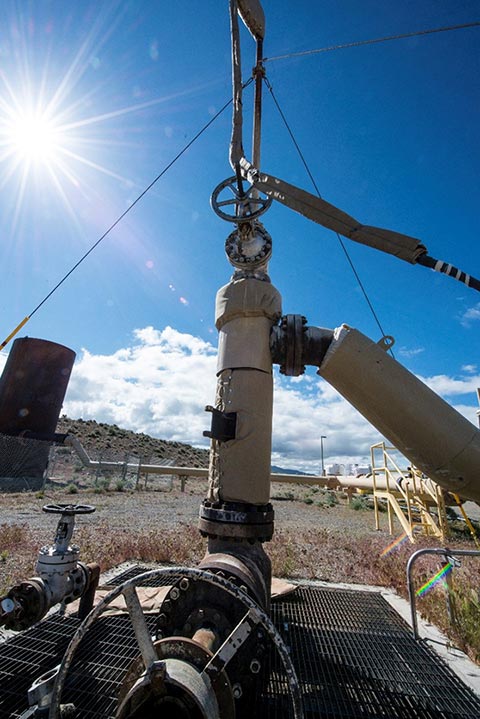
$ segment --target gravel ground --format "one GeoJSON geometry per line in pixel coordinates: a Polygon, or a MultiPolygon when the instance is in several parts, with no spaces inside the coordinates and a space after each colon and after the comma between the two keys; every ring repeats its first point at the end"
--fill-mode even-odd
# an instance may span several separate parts
{"type": "MultiPolygon", "coordinates": [[[[206,484],[204,480],[192,479],[187,481],[185,491],[181,493],[179,482],[174,480],[173,490],[154,491],[106,492],[100,493],[84,490],[74,494],[51,488],[47,489],[42,497],[29,493],[0,495],[0,524],[27,524],[35,532],[42,530],[46,532],[45,540],[50,542],[58,519],[53,515],[47,515],[41,511],[43,505],[51,503],[66,503],[91,504],[97,508],[95,514],[77,517],[77,526],[108,526],[112,529],[136,528],[140,530],[165,527],[171,529],[180,524],[196,526],[200,503],[206,494],[206,484]]],[[[318,506],[316,494],[312,493],[312,488],[281,484],[272,487],[272,502],[275,513],[275,528],[280,529],[312,529],[343,532],[348,530],[349,535],[357,536],[375,532],[373,511],[353,511],[342,498],[332,507],[318,506]]]]}

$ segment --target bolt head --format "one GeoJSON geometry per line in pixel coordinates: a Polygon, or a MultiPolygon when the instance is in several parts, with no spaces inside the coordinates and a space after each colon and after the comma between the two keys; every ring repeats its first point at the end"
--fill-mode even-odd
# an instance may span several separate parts
{"type": "Polygon", "coordinates": [[[260,663],[257,659],[253,659],[250,664],[250,671],[254,674],[258,674],[261,668],[261,664],[260,663]]]}

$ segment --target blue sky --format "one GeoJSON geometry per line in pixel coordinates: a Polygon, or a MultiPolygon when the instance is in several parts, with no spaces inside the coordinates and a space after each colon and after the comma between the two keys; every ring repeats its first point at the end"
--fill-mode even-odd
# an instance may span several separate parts
{"type": "MultiPolygon", "coordinates": [[[[228,2],[190,2],[11,2],[3,0],[0,33],[0,333],[3,339],[43,298],[79,258],[231,96],[228,2]],[[23,130],[23,124],[42,116],[48,120],[41,137],[23,130]]],[[[212,213],[208,201],[213,188],[232,173],[227,160],[231,115],[226,110],[34,316],[20,334],[61,342],[78,353],[65,408],[67,414],[111,422],[164,437],[200,444],[209,419],[201,409],[213,400],[216,335],[212,322],[215,291],[231,277],[222,247],[231,228],[212,213]]],[[[480,272],[479,217],[480,27],[266,63],[267,76],[324,197],[366,224],[390,228],[421,238],[432,254],[478,276],[480,272]]],[[[479,361],[480,295],[449,278],[344,241],[386,333],[396,337],[395,356],[474,422],[480,378],[479,361]]],[[[305,314],[310,324],[333,328],[345,322],[377,340],[381,336],[334,234],[277,205],[262,217],[275,245],[269,274],[283,297],[284,312],[305,314]]],[[[477,2],[376,0],[314,3],[307,0],[263,0],[267,21],[265,57],[354,41],[480,20],[477,2]]],[[[324,434],[327,460],[362,461],[378,434],[311,370],[296,381],[277,377],[274,436],[274,463],[314,470],[318,466],[320,434],[324,434]]],[[[265,96],[262,169],[312,192],[310,182],[268,92],[265,96]]],[[[253,41],[243,32],[243,77],[248,78],[254,59],[253,41]]],[[[249,155],[251,94],[245,93],[245,147],[249,155]]],[[[0,354],[2,365],[9,348],[0,354]]]]}

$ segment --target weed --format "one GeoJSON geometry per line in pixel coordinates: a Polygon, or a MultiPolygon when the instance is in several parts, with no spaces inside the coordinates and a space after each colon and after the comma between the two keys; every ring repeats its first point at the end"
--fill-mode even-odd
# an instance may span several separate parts
{"type": "Polygon", "coordinates": [[[119,492],[121,492],[125,491],[126,485],[126,484],[125,480],[121,479],[118,479],[115,484],[115,490],[119,492]]]}
{"type": "Polygon", "coordinates": [[[334,492],[330,491],[325,494],[324,502],[326,507],[332,507],[338,504],[338,500],[334,492]]]}
{"type": "Polygon", "coordinates": [[[0,545],[3,548],[8,548],[15,549],[24,544],[28,530],[27,525],[7,524],[2,524],[0,527],[0,545]]]}
{"type": "Polygon", "coordinates": [[[67,486],[66,491],[69,494],[77,494],[78,492],[78,487],[74,484],[72,483],[67,486]]]}
{"type": "Polygon", "coordinates": [[[45,495],[44,489],[36,492],[35,497],[38,499],[43,499],[45,495]]]}
{"type": "Polygon", "coordinates": [[[293,492],[288,491],[288,492],[276,494],[271,497],[273,500],[282,501],[293,501],[295,498],[295,494],[294,496],[293,492]]]}
{"type": "Polygon", "coordinates": [[[98,493],[98,492],[102,493],[108,491],[110,486],[110,478],[102,477],[98,477],[95,483],[94,490],[94,491],[98,493]]]}
{"type": "Polygon", "coordinates": [[[309,498],[308,496],[304,498],[303,502],[308,505],[314,504],[313,503],[314,500],[310,497],[309,498]]]}
{"type": "Polygon", "coordinates": [[[359,497],[353,497],[351,501],[350,508],[356,511],[369,509],[368,503],[366,498],[361,496],[359,497]]]}
{"type": "Polygon", "coordinates": [[[269,553],[272,564],[272,571],[275,576],[291,577],[298,573],[298,566],[297,562],[298,554],[298,549],[293,539],[287,533],[279,532],[276,536],[276,542],[269,546],[269,553]]]}
{"type": "Polygon", "coordinates": [[[9,554],[8,550],[4,549],[0,551],[0,562],[6,562],[7,558],[8,558],[9,554]]]}

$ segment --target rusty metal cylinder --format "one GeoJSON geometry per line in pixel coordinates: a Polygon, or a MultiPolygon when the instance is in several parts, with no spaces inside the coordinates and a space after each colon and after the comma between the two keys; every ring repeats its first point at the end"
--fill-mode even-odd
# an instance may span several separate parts
{"type": "Polygon", "coordinates": [[[23,439],[21,435],[25,433],[32,433],[40,438],[54,435],[75,357],[75,353],[65,346],[45,340],[33,338],[20,338],[14,342],[0,379],[0,436],[2,435],[2,450],[0,454],[0,478],[10,478],[41,479],[48,463],[49,443],[39,441],[23,439]]]}
{"type": "Polygon", "coordinates": [[[54,434],[76,354],[65,346],[45,340],[25,337],[18,339],[14,342],[0,380],[0,433],[15,434],[25,430],[46,434],[54,434]]]}

